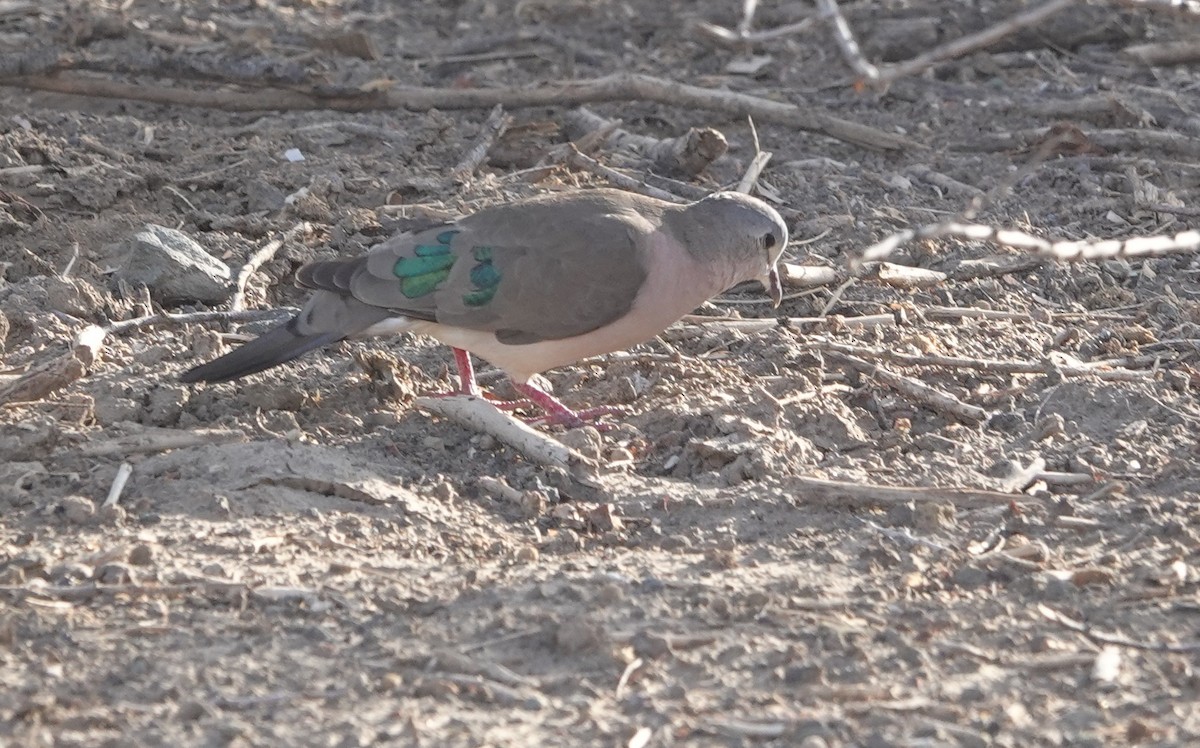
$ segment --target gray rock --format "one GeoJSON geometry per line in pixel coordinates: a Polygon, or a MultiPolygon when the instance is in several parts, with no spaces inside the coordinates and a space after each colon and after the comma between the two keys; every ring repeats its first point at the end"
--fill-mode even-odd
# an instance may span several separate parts
{"type": "Polygon", "coordinates": [[[248,211],[252,213],[259,212],[267,212],[281,209],[285,203],[286,195],[281,189],[261,179],[250,179],[244,185],[248,211]]]}
{"type": "Polygon", "coordinates": [[[197,301],[212,304],[223,302],[232,295],[232,272],[226,264],[208,254],[200,245],[184,234],[176,230],[148,223],[146,228],[127,241],[113,247],[112,251],[122,258],[115,277],[133,285],[145,284],[157,300],[164,303],[197,301]]]}

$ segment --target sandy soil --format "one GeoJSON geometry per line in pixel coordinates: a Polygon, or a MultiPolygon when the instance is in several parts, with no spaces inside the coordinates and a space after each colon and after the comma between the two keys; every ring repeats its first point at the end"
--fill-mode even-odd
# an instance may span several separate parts
{"type": "MultiPolygon", "coordinates": [[[[585,488],[488,437],[420,411],[413,398],[451,386],[449,351],[423,339],[345,343],[233,385],[184,387],[175,375],[263,325],[171,324],[111,336],[84,378],[32,402],[0,405],[0,743],[17,746],[288,745],[918,746],[1192,744],[1200,740],[1200,427],[1195,361],[1200,332],[1200,265],[1193,254],[1061,265],[977,241],[935,240],[906,246],[891,261],[943,273],[906,286],[871,272],[849,283],[793,292],[778,314],[828,320],[749,331],[721,323],[677,325],[648,346],[548,373],[555,392],[571,405],[619,404],[629,411],[611,431],[548,432],[607,467],[600,488],[585,488]],[[888,384],[890,374],[985,411],[979,419],[888,384]],[[117,502],[103,506],[122,463],[133,469],[117,502]],[[977,361],[1031,362],[1023,372],[977,361]]],[[[900,230],[951,217],[999,185],[976,220],[1064,240],[1171,234],[1200,226],[1200,93],[1195,66],[1146,67],[1120,53],[1126,46],[1194,37],[1200,22],[1168,13],[1090,6],[878,93],[860,89],[823,23],[754,46],[758,60],[707,40],[688,19],[737,27],[741,3],[729,2],[162,2],[96,4],[0,2],[0,51],[9,58],[47,47],[113,80],[214,91],[343,86],[495,87],[631,71],[816,108],[912,140],[904,151],[877,151],[779,124],[757,123],[760,148],[774,152],[759,185],[794,227],[791,263],[839,269],[870,244],[900,230]],[[1044,128],[1057,124],[1074,138],[1025,171],[1044,128]]],[[[489,107],[452,111],[228,111],[0,87],[0,387],[63,353],[78,330],[152,312],[208,309],[196,300],[157,298],[120,281],[119,246],[149,223],[178,229],[236,271],[262,245],[307,221],[249,281],[248,308],[299,304],[291,276],[304,261],[359,252],[414,224],[522,195],[604,182],[579,168],[536,168],[572,107],[511,107],[512,125],[472,180],[447,178],[481,131],[489,107]]],[[[848,4],[847,18],[872,60],[901,60],[1006,17],[1020,2],[848,4]]],[[[727,137],[730,152],[689,182],[706,190],[737,182],[756,152],[745,116],[632,100],[588,105],[632,133],[663,139],[711,126],[727,137]]],[[[752,289],[716,301],[701,315],[771,318],[770,306],[752,289]]],[[[763,2],[755,30],[800,21],[807,4],[763,2]]],[[[623,156],[603,146],[592,155],[619,166],[623,156]]]]}

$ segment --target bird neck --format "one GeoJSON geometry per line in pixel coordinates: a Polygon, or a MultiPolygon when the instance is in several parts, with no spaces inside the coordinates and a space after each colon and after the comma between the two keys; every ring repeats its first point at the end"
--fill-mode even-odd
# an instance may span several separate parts
{"type": "Polygon", "coordinates": [[[745,275],[746,258],[729,248],[738,246],[736,238],[730,234],[729,228],[703,214],[686,215],[683,210],[665,218],[669,228],[675,236],[679,236],[682,251],[693,266],[702,270],[701,275],[706,281],[705,285],[713,285],[707,298],[747,279],[745,275]]]}

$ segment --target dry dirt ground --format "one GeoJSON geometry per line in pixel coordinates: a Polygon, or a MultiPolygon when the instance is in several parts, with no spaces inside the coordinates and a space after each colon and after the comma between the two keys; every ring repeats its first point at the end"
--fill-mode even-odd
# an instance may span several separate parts
{"type": "MultiPolygon", "coordinates": [[[[677,326],[640,349],[548,373],[555,391],[571,405],[620,404],[629,412],[612,431],[550,432],[608,466],[600,489],[585,489],[487,437],[414,408],[413,397],[451,386],[449,352],[425,340],[349,342],[236,384],[184,387],[175,376],[262,325],[173,324],[111,336],[83,378],[31,402],[0,405],[0,743],[7,745],[599,745],[604,746],[1195,745],[1200,738],[1200,425],[1195,358],[1200,337],[1200,265],[1193,254],[1061,264],[987,243],[942,239],[907,245],[891,261],[942,273],[907,283],[871,268],[847,284],[792,290],[779,315],[827,319],[753,331],[723,322],[677,326]],[[102,507],[122,463],[133,469],[114,506],[102,507]],[[923,398],[917,381],[953,399],[923,398]]],[[[878,92],[859,86],[823,22],[737,50],[710,42],[689,19],[737,27],[742,4],[555,0],[27,3],[1,0],[0,41],[6,59],[47,48],[104,80],[221,94],[297,88],[492,87],[636,72],[818,109],[910,139],[907,149],[882,152],[776,123],[758,122],[757,139],[773,155],[758,185],[794,227],[790,262],[844,271],[857,252],[896,231],[952,217],[995,186],[976,220],[1062,240],[1173,234],[1199,225],[1200,87],[1194,65],[1144,66],[1122,49],[1197,37],[1196,19],[1141,7],[1091,5],[878,92]],[[1068,136],[1028,168],[1049,126],[1068,136]]],[[[472,180],[447,178],[480,132],[489,107],[439,111],[236,111],[54,93],[0,87],[0,386],[62,354],[78,330],[151,312],[202,310],[196,301],[155,299],[119,280],[114,247],[150,223],[179,229],[234,269],[270,240],[306,222],[249,281],[248,308],[299,303],[291,278],[303,261],[358,252],[417,222],[536,192],[604,183],[581,168],[537,167],[573,106],[509,107],[513,125],[472,180]]],[[[847,18],[871,60],[902,60],[1027,8],[1022,2],[847,3],[847,18]]],[[[723,131],[730,151],[690,183],[706,190],[736,182],[754,155],[753,133],[740,113],[635,100],[589,105],[630,132],[664,139],[698,126],[723,131]]],[[[772,317],[754,289],[699,311],[710,316],[772,317]]],[[[754,30],[801,21],[808,4],[763,1],[754,30]]],[[[592,155],[619,166],[618,154],[600,146],[592,155]]]]}

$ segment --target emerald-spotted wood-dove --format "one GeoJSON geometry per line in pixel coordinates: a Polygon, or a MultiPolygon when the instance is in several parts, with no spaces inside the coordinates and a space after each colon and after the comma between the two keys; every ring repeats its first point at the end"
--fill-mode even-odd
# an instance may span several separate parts
{"type": "Polygon", "coordinates": [[[301,312],[283,325],[212,361],[184,372],[182,381],[228,381],[284,363],[325,344],[349,337],[408,331],[431,336],[454,348],[462,393],[478,395],[468,350],[504,370],[523,394],[547,412],[548,421],[579,425],[580,417],[527,381],[535,374],[591,356],[621,350],[650,339],[707,300],[742,281],[760,280],[777,306],[782,292],[776,264],[789,236],[781,215],[762,201],[740,193],[721,192],[684,206],[617,190],[599,189],[553,194],[486,208],[459,220],[422,231],[397,235],[360,257],[309,263],[298,270],[296,284],[315,291],[301,312]]]}

